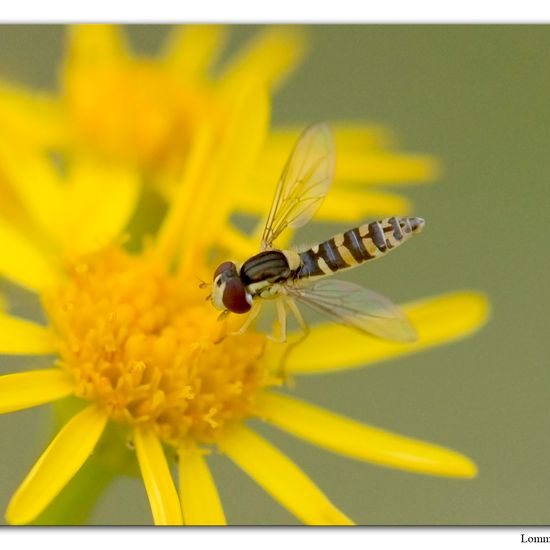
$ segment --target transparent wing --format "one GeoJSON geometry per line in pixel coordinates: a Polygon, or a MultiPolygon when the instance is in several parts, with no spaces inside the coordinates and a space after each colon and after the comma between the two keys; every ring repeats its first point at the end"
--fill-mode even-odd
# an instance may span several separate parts
{"type": "Polygon", "coordinates": [[[335,159],[334,143],[330,129],[325,123],[309,126],[299,138],[286,164],[277,187],[262,238],[261,249],[265,250],[271,248],[274,241],[287,227],[296,228],[303,226],[313,216],[327,193],[334,173],[335,159]]]}
{"type": "Polygon", "coordinates": [[[300,302],[318,311],[342,324],[354,327],[364,332],[384,339],[402,342],[411,342],[417,339],[416,330],[396,305],[386,298],[372,291],[351,283],[330,279],[332,280],[320,280],[308,287],[288,287],[289,293],[300,302]]]}

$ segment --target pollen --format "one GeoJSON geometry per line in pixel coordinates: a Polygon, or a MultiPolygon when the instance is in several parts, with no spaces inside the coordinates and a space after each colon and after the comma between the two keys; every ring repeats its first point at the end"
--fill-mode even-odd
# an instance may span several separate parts
{"type": "Polygon", "coordinates": [[[152,425],[163,441],[176,446],[192,442],[214,443],[229,423],[241,421],[251,414],[256,395],[266,386],[279,383],[262,361],[266,342],[265,336],[250,332],[240,335],[227,334],[226,324],[217,320],[219,314],[205,299],[205,293],[198,288],[197,280],[183,281],[169,273],[164,265],[152,255],[132,256],[116,246],[80,260],[70,267],[66,281],[45,297],[45,307],[58,344],[60,366],[74,377],[77,396],[99,404],[114,421],[131,425],[152,425]]]}
{"type": "Polygon", "coordinates": [[[68,73],[66,84],[66,99],[74,138],[90,149],[118,161],[131,162],[145,169],[174,169],[189,148],[191,140],[200,121],[219,114],[220,108],[212,93],[204,84],[183,79],[155,63],[146,61],[130,62],[116,65],[105,64],[68,73]]]}

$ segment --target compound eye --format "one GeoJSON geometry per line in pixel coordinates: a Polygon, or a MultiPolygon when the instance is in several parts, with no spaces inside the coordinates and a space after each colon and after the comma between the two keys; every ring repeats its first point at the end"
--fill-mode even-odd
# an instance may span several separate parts
{"type": "Polygon", "coordinates": [[[227,273],[225,274],[230,275],[236,274],[236,266],[233,262],[227,261],[228,262],[224,262],[218,266],[214,273],[213,278],[215,280],[217,276],[223,273],[227,273]]]}
{"type": "Polygon", "coordinates": [[[247,295],[245,287],[241,280],[238,278],[233,278],[228,280],[227,281],[224,289],[223,298],[223,304],[231,312],[240,314],[248,312],[251,308],[251,305],[247,299],[247,295]]]}

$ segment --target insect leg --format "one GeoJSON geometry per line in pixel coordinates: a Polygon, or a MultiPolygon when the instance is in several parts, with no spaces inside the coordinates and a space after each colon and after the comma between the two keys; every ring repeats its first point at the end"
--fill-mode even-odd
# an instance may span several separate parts
{"type": "Polygon", "coordinates": [[[303,337],[297,343],[301,342],[305,337],[309,334],[310,330],[300,311],[293,298],[289,297],[285,297],[286,304],[288,308],[292,313],[297,321],[304,334],[303,337]]]}
{"type": "Polygon", "coordinates": [[[276,299],[277,318],[279,323],[279,338],[272,336],[271,339],[279,343],[285,343],[287,334],[287,323],[286,306],[284,298],[280,297],[276,299]]]}
{"type": "Polygon", "coordinates": [[[309,334],[310,330],[293,298],[289,296],[285,296],[283,299],[287,308],[292,313],[302,330],[302,335],[296,340],[287,345],[286,348],[281,356],[279,367],[279,375],[285,383],[290,386],[293,386],[293,382],[289,377],[286,371],[285,365],[288,357],[292,350],[306,339],[309,334]]]}
{"type": "Polygon", "coordinates": [[[239,329],[239,330],[230,333],[230,335],[240,335],[245,333],[252,323],[258,316],[260,312],[261,308],[261,303],[259,300],[254,302],[252,307],[246,319],[239,329]]]}

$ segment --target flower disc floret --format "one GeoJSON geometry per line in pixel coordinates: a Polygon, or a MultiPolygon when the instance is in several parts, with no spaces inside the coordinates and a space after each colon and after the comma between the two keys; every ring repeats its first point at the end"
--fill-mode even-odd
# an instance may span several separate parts
{"type": "Polygon", "coordinates": [[[152,424],[160,437],[166,442],[178,446],[187,442],[213,443],[228,424],[242,420],[248,416],[256,394],[262,388],[275,382],[261,361],[266,341],[263,335],[249,333],[238,336],[225,334],[225,325],[217,320],[217,314],[205,300],[205,293],[199,290],[196,281],[182,281],[169,274],[161,262],[156,261],[152,255],[134,257],[115,247],[80,260],[69,269],[69,278],[46,298],[46,307],[56,334],[61,366],[75,378],[76,395],[99,404],[113,420],[130,424],[152,424]]]}

